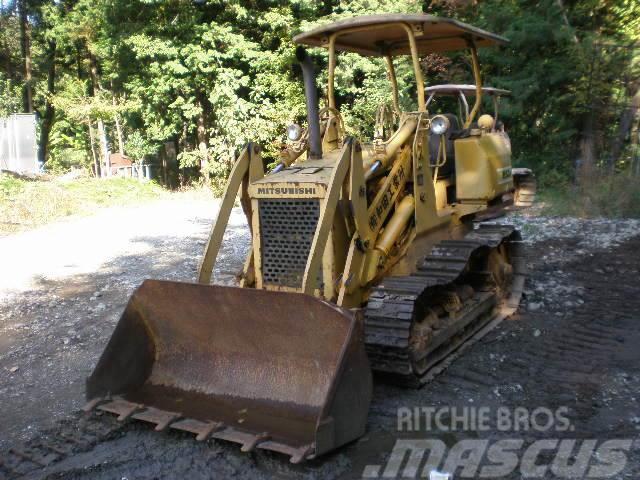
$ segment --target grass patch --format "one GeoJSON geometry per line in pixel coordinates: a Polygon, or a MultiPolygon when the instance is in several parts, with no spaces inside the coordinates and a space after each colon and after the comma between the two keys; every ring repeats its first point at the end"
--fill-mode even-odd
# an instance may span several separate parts
{"type": "Polygon", "coordinates": [[[543,214],[558,216],[568,216],[586,218],[600,217],[619,218],[640,218],[640,178],[631,177],[626,174],[616,174],[593,179],[584,185],[547,186],[539,191],[539,198],[544,203],[543,214]]]}
{"type": "Polygon", "coordinates": [[[89,178],[79,178],[71,180],[60,178],[31,179],[19,178],[5,173],[0,175],[0,234],[12,233],[45,224],[57,219],[73,215],[84,215],[93,213],[96,209],[107,206],[134,204],[158,198],[166,194],[165,190],[154,182],[142,183],[134,179],[118,178],[101,179],[89,178]]]}

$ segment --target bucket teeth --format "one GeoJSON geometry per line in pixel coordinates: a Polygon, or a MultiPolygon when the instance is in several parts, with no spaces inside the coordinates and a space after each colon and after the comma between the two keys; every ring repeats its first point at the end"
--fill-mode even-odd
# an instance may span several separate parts
{"type": "Polygon", "coordinates": [[[221,439],[241,444],[241,452],[251,452],[258,448],[282,453],[290,456],[290,462],[295,464],[314,457],[315,445],[304,445],[300,447],[296,447],[274,440],[270,434],[266,432],[256,435],[230,427],[221,422],[212,421],[206,422],[184,417],[179,413],[167,411],[128,401],[120,397],[106,398],[102,397],[91,400],[83,407],[83,411],[89,412],[95,410],[102,411],[118,415],[118,420],[123,421],[130,418],[155,424],[155,431],[163,431],[169,428],[196,434],[196,441],[205,441],[211,438],[221,439]]]}
{"type": "Polygon", "coordinates": [[[106,399],[101,397],[98,397],[91,400],[84,405],[81,410],[84,412],[90,412],[94,410],[99,404],[103,403],[107,400],[106,399]]]}
{"type": "Polygon", "coordinates": [[[266,432],[259,435],[257,435],[248,442],[243,445],[241,449],[242,452],[250,452],[255,449],[257,445],[268,440],[272,437],[266,432]]]}
{"type": "Polygon", "coordinates": [[[306,459],[313,458],[313,447],[309,445],[300,448],[294,452],[290,459],[290,463],[295,464],[300,463],[306,459]]]}
{"type": "Polygon", "coordinates": [[[161,432],[167,429],[170,424],[182,417],[180,413],[165,411],[152,407],[148,407],[147,409],[133,414],[132,418],[156,424],[155,431],[161,432]]]}
{"type": "Polygon", "coordinates": [[[212,434],[216,432],[224,429],[225,427],[224,423],[220,422],[210,422],[201,432],[196,435],[196,440],[202,442],[207,440],[212,434]]]}
{"type": "Polygon", "coordinates": [[[121,422],[126,420],[136,413],[144,409],[144,405],[127,401],[118,397],[114,397],[112,400],[105,403],[106,399],[101,399],[97,404],[97,409],[118,415],[117,420],[121,422]]]}

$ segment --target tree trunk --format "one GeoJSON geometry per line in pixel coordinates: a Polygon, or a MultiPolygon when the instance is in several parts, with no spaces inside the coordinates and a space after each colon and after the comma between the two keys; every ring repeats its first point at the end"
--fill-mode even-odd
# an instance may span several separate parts
{"type": "MultiPolygon", "coordinates": [[[[123,138],[122,129],[118,114],[115,114],[114,119],[115,117],[115,124],[117,136],[118,144],[118,148],[120,155],[124,156],[125,155],[123,138]]],[[[115,103],[115,98],[114,101],[115,103]]]]}
{"type": "Polygon", "coordinates": [[[583,123],[580,145],[580,158],[576,169],[577,173],[577,180],[579,184],[584,185],[588,184],[595,174],[596,160],[594,128],[594,116],[592,110],[584,114],[582,125],[583,123]]]}
{"type": "Polygon", "coordinates": [[[205,121],[205,107],[204,102],[200,97],[197,101],[197,105],[200,110],[197,120],[197,133],[196,131],[198,148],[200,155],[201,173],[205,176],[205,180],[209,181],[210,174],[208,166],[208,142],[205,121]]]}
{"type": "Polygon", "coordinates": [[[101,175],[100,163],[97,155],[95,149],[95,137],[93,127],[90,121],[88,125],[89,131],[90,143],[90,147],[92,155],[94,167],[94,174],[96,178],[100,177],[101,175]]]}
{"type": "Polygon", "coordinates": [[[99,90],[101,90],[101,85],[98,76],[98,69],[97,60],[95,56],[92,52],[89,52],[90,74],[91,82],[91,92],[92,96],[96,96],[99,90]]]}
{"type": "MultiPolygon", "coordinates": [[[[115,126],[118,144],[118,149],[121,156],[125,155],[122,129],[119,115],[116,110],[114,113],[115,126]]],[[[111,82],[112,99],[112,103],[115,108],[117,105],[116,97],[114,93],[114,89],[113,82],[111,82]]]]}
{"type": "Polygon", "coordinates": [[[635,94],[632,96],[628,106],[623,111],[620,120],[618,133],[612,144],[611,155],[611,163],[613,167],[621,156],[624,146],[624,142],[632,128],[637,114],[640,109],[640,83],[635,89],[635,94]]]}
{"type": "Polygon", "coordinates": [[[560,10],[563,21],[567,28],[571,29],[572,35],[572,39],[575,45],[579,45],[579,40],[569,20],[563,0],[556,0],[556,3],[560,10]]]}
{"type": "Polygon", "coordinates": [[[45,102],[45,110],[42,119],[40,139],[40,149],[41,160],[44,164],[48,160],[49,148],[49,137],[55,116],[55,109],[51,100],[55,92],[56,67],[55,63],[56,51],[56,41],[51,39],[48,43],[48,60],[47,83],[47,94],[45,102]]]}
{"type": "Polygon", "coordinates": [[[630,133],[632,152],[631,168],[630,170],[632,175],[636,176],[640,176],[640,117],[639,112],[636,112],[636,116],[633,121],[630,133]]]}
{"type": "MultiPolygon", "coordinates": [[[[181,152],[185,152],[189,149],[188,130],[188,126],[186,122],[183,122],[183,129],[181,138],[179,142],[181,145],[181,152]]],[[[187,173],[181,162],[179,162],[178,166],[179,184],[182,188],[186,183],[186,177],[187,173]]]]}
{"type": "Polygon", "coordinates": [[[105,126],[103,120],[98,119],[97,123],[98,129],[98,134],[100,146],[100,150],[101,156],[103,160],[104,171],[102,176],[111,176],[111,172],[108,145],[105,126]]]}
{"type": "MultiPolygon", "coordinates": [[[[97,120],[99,142],[100,144],[100,155],[104,169],[101,176],[110,176],[111,173],[109,157],[108,144],[105,125],[102,119],[97,120]]],[[[94,54],[89,51],[90,69],[90,73],[93,97],[95,97],[102,88],[99,80],[97,60],[94,54]]]]}
{"type": "Polygon", "coordinates": [[[20,23],[21,47],[21,51],[23,59],[24,77],[24,111],[28,113],[33,113],[32,75],[31,56],[29,33],[28,15],[27,8],[27,0],[19,0],[18,4],[20,23]]]}
{"type": "Polygon", "coordinates": [[[120,155],[124,156],[125,154],[123,138],[122,130],[118,115],[116,115],[115,118],[115,123],[117,135],[118,143],[118,147],[120,155]]]}
{"type": "Polygon", "coordinates": [[[75,50],[76,52],[75,59],[76,75],[79,80],[82,80],[84,73],[82,64],[83,56],[83,47],[81,42],[75,42],[75,50]]]}

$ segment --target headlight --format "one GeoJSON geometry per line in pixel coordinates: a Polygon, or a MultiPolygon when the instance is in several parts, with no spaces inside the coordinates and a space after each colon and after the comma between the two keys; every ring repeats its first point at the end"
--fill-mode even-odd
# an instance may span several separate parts
{"type": "Polygon", "coordinates": [[[432,118],[431,123],[431,131],[437,135],[441,135],[445,133],[449,129],[450,125],[449,119],[443,115],[437,115],[432,118]]]}
{"type": "Polygon", "coordinates": [[[295,141],[299,140],[302,135],[302,128],[297,124],[292,124],[287,127],[286,132],[287,130],[287,136],[291,141],[295,141]]]}

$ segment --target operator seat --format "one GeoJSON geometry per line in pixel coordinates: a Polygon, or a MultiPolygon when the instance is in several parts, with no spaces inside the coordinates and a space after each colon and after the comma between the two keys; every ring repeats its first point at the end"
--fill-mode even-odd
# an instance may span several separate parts
{"type": "MultiPolygon", "coordinates": [[[[450,126],[448,130],[444,135],[446,144],[446,163],[438,169],[438,178],[440,179],[449,177],[455,173],[455,161],[454,140],[460,128],[457,116],[453,114],[444,114],[448,119],[450,123],[450,126]]],[[[433,133],[430,133],[429,146],[430,160],[431,164],[435,164],[438,158],[438,154],[441,136],[433,133]]]]}

